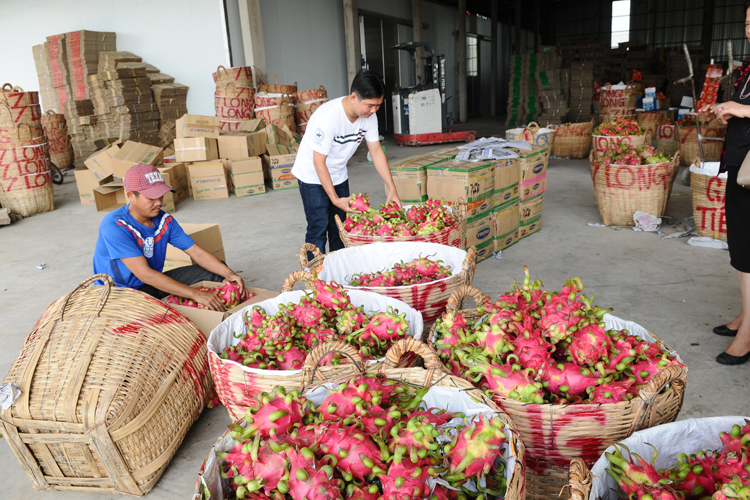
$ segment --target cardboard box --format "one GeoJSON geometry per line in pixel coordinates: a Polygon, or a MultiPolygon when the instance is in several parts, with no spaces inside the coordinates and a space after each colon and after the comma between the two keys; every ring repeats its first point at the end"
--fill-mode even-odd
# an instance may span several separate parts
{"type": "Polygon", "coordinates": [[[492,212],[488,211],[467,220],[466,233],[466,247],[478,246],[493,239],[493,233],[492,212]]]}
{"type": "Polygon", "coordinates": [[[532,152],[518,150],[520,155],[519,161],[521,170],[520,181],[520,197],[522,201],[542,193],[546,190],[546,172],[549,161],[549,147],[543,147],[533,146],[532,152]]]}
{"type": "Polygon", "coordinates": [[[112,159],[118,152],[120,148],[120,142],[118,141],[94,153],[83,162],[98,180],[103,181],[113,176],[113,164],[112,159]]]}
{"type": "Polygon", "coordinates": [[[521,224],[519,227],[519,235],[521,239],[531,235],[541,230],[542,226],[542,218],[543,217],[539,216],[533,219],[526,224],[521,224]]]}
{"type": "Polygon", "coordinates": [[[494,248],[495,252],[505,249],[517,242],[520,238],[519,228],[521,215],[518,200],[505,206],[501,209],[493,212],[493,234],[494,248]]]}
{"type": "Polygon", "coordinates": [[[162,148],[132,141],[127,141],[112,158],[112,165],[114,177],[122,179],[129,168],[138,163],[143,163],[155,166],[160,166],[163,162],[163,152],[162,148]]]}
{"type": "Polygon", "coordinates": [[[267,154],[265,156],[270,167],[286,166],[285,165],[291,166],[295,163],[297,152],[296,147],[285,146],[278,144],[270,144],[266,143],[266,150],[267,154]]]}
{"type": "MultiPolygon", "coordinates": [[[[246,307],[259,302],[276,297],[280,293],[258,288],[246,287],[249,291],[253,292],[255,296],[224,312],[170,304],[170,307],[178,311],[184,315],[194,323],[202,333],[208,337],[213,329],[217,327],[223,320],[246,307]]],[[[194,289],[200,286],[213,287],[219,287],[224,284],[207,281],[202,281],[191,285],[194,289]]]]}
{"type": "Polygon", "coordinates": [[[178,162],[191,162],[215,160],[219,158],[219,152],[216,139],[205,137],[192,137],[190,138],[177,138],[174,140],[175,158],[178,162]]]}
{"type": "Polygon", "coordinates": [[[174,193],[168,192],[163,196],[161,210],[169,214],[174,214],[176,211],[176,203],[174,199],[174,193]]]}
{"type": "Polygon", "coordinates": [[[95,204],[98,211],[110,211],[123,206],[127,204],[128,202],[122,182],[112,182],[99,186],[93,190],[95,204]]]}
{"type": "MultiPolygon", "coordinates": [[[[222,261],[226,263],[226,259],[221,232],[220,225],[216,223],[210,224],[198,224],[186,223],[181,225],[184,232],[193,239],[194,243],[198,245],[205,250],[214,255],[222,261]]],[[[163,270],[165,271],[176,268],[195,264],[188,254],[171,245],[167,246],[166,258],[163,270]]]]}
{"type": "Polygon", "coordinates": [[[185,163],[171,163],[158,169],[162,174],[167,184],[175,190],[173,194],[175,203],[178,203],[190,197],[189,190],[189,183],[186,165],[185,163]]]}
{"type": "Polygon", "coordinates": [[[493,239],[493,243],[494,251],[496,252],[504,250],[508,248],[516,243],[520,240],[520,228],[516,228],[516,229],[504,235],[502,235],[493,239]]]}
{"type": "Polygon", "coordinates": [[[104,184],[110,183],[114,180],[112,175],[100,180],[93,171],[85,169],[83,170],[77,170],[74,172],[80,200],[82,205],[95,205],[94,190],[104,184]]]}
{"type": "Polygon", "coordinates": [[[192,163],[187,168],[189,175],[193,197],[196,200],[222,199],[229,197],[229,182],[227,172],[224,163],[218,160],[204,162],[192,163]]]}
{"type": "MultiPolygon", "coordinates": [[[[291,163],[279,164],[274,164],[274,158],[278,159],[280,157],[271,157],[267,155],[263,155],[264,171],[264,176],[270,183],[273,190],[294,189],[299,187],[297,179],[291,172],[293,165],[293,160],[291,163]]],[[[275,145],[269,145],[273,147],[275,145]]]]}
{"type": "Polygon", "coordinates": [[[229,168],[232,190],[236,196],[241,197],[266,193],[265,189],[263,167],[262,160],[258,157],[252,157],[239,160],[230,160],[228,167],[229,168]]]}
{"type": "Polygon", "coordinates": [[[429,198],[442,199],[453,204],[460,198],[467,202],[467,218],[474,218],[491,209],[492,197],[494,186],[494,163],[448,162],[427,166],[427,189],[429,198]]]}
{"type": "Polygon", "coordinates": [[[185,114],[180,118],[176,120],[176,138],[203,137],[208,137],[218,139],[220,128],[219,118],[214,116],[206,116],[189,114],[185,114]]]}
{"type": "Polygon", "coordinates": [[[260,131],[252,134],[238,134],[238,133],[223,135],[219,137],[218,141],[219,157],[223,159],[235,159],[239,160],[253,156],[260,156],[266,152],[266,137],[264,132],[260,131]]]}
{"type": "MultiPolygon", "coordinates": [[[[398,194],[403,203],[412,204],[416,204],[424,202],[428,200],[427,187],[427,172],[426,167],[419,167],[415,168],[405,167],[391,167],[390,171],[398,194]]],[[[387,197],[389,194],[389,190],[387,184],[385,187],[387,197]]]]}
{"type": "Polygon", "coordinates": [[[543,178],[539,178],[535,179],[529,184],[522,186],[520,194],[520,198],[522,202],[523,201],[543,194],[546,190],[546,183],[547,181],[546,176],[543,178]]]}
{"type": "Polygon", "coordinates": [[[520,219],[519,223],[528,225],[532,221],[538,217],[540,217],[542,213],[543,203],[543,194],[540,194],[531,199],[525,200],[520,203],[520,219]]]}
{"type": "Polygon", "coordinates": [[[490,257],[494,256],[494,243],[492,239],[484,242],[476,246],[477,254],[477,262],[480,262],[490,257]]]}

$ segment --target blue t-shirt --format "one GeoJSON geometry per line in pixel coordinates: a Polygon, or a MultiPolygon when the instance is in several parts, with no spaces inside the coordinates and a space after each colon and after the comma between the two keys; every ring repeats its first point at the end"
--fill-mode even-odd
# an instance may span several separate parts
{"type": "Polygon", "coordinates": [[[144,256],[150,268],[162,273],[168,243],[183,251],[193,246],[194,242],[183,230],[172,216],[162,211],[153,220],[153,227],[147,227],[138,222],[129,212],[129,204],[106,215],[101,223],[93,261],[94,274],[104,273],[112,276],[117,287],[139,288],[145,285],[119,259],[144,256]]]}

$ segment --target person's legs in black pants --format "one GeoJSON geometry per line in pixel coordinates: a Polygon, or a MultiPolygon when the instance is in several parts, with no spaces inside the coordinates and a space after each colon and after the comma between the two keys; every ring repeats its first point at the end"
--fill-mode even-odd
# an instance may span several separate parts
{"type": "MultiPolygon", "coordinates": [[[[319,249],[321,253],[325,253],[326,235],[327,228],[329,224],[329,215],[332,204],[327,194],[321,185],[313,184],[308,184],[298,180],[299,189],[307,222],[307,226],[305,242],[314,244],[319,249]]],[[[308,252],[308,260],[312,260],[313,256],[311,252],[308,252]]]]}
{"type": "MultiPolygon", "coordinates": [[[[345,246],[341,239],[339,231],[335,221],[335,215],[339,215],[339,217],[343,223],[346,219],[347,213],[334,205],[329,200],[330,208],[327,234],[328,232],[329,251],[333,252],[344,248],[345,246]]],[[[350,193],[348,180],[343,181],[345,182],[333,187],[340,198],[349,197],[350,193]]]]}
{"type": "MultiPolygon", "coordinates": [[[[180,283],[190,286],[201,281],[222,282],[224,278],[217,274],[210,272],[198,265],[191,265],[177,268],[164,272],[165,275],[180,283]]],[[[138,289],[161,300],[169,294],[147,284],[138,289]]]]}

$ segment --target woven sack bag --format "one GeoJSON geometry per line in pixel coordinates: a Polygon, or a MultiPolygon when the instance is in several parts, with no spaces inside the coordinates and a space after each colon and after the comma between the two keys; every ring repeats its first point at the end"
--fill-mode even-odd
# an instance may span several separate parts
{"type": "Polygon", "coordinates": [[[116,494],[143,496],[151,490],[168,465],[191,426],[202,412],[212,383],[206,353],[206,338],[187,318],[161,301],[136,290],[115,287],[110,276],[100,274],[91,277],[49,306],[26,340],[19,356],[12,364],[3,382],[17,384],[20,394],[13,405],[0,413],[0,424],[10,446],[36,489],[98,492],[109,495],[116,494]]]}
{"type": "MultiPolygon", "coordinates": [[[[432,389],[425,397],[431,401],[431,407],[453,411],[457,404],[470,404],[484,415],[500,418],[505,425],[504,432],[509,440],[500,452],[508,465],[504,473],[507,481],[507,489],[503,500],[523,500],[525,496],[524,458],[525,449],[515,425],[496,403],[466,381],[448,372],[432,349],[415,338],[398,341],[387,353],[384,362],[374,365],[353,364],[357,371],[327,379],[326,383],[341,384],[366,373],[382,375],[389,379],[402,381],[409,385],[413,394],[419,388],[428,387],[432,389]],[[399,361],[404,355],[424,358],[424,367],[398,368],[399,361]]],[[[221,478],[220,462],[215,453],[231,450],[235,444],[228,429],[217,441],[200,467],[193,499],[200,500],[227,498],[232,488],[227,480],[221,478]]],[[[329,343],[320,346],[311,352],[302,370],[305,378],[300,394],[307,396],[322,383],[316,373],[317,365],[321,359],[344,346],[329,343]]]]}

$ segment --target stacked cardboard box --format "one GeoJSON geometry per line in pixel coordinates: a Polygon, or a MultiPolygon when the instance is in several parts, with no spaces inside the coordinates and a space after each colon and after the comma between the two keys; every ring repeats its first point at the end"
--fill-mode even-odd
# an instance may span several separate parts
{"type": "Polygon", "coordinates": [[[512,126],[524,125],[533,119],[536,114],[537,110],[536,84],[532,76],[536,73],[537,59],[535,54],[512,55],[510,68],[509,98],[507,112],[506,126],[512,126]]]}
{"type": "Polygon", "coordinates": [[[98,123],[98,118],[95,114],[92,100],[79,100],[77,101],[69,101],[61,106],[68,125],[68,132],[74,152],[74,166],[78,169],[84,168],[84,164],[87,158],[97,151],[118,141],[118,134],[106,135],[106,131],[102,130],[98,123]]]}
{"type": "MultiPolygon", "coordinates": [[[[172,143],[176,137],[175,124],[176,120],[187,113],[187,95],[189,87],[181,84],[174,83],[174,79],[170,77],[173,81],[153,84],[152,89],[161,124],[161,128],[158,135],[158,144],[163,147],[172,143]]],[[[154,76],[157,75],[167,76],[160,73],[148,74],[152,82],[156,81],[154,76]]]]}
{"type": "Polygon", "coordinates": [[[498,161],[495,166],[492,214],[493,240],[493,248],[495,252],[504,250],[517,242],[520,238],[519,226],[520,216],[519,210],[520,194],[519,188],[520,178],[520,163],[518,157],[505,160],[498,161]]]}
{"type": "Polygon", "coordinates": [[[32,49],[39,85],[39,94],[43,110],[52,110],[56,112],[60,112],[61,108],[59,104],[59,100],[55,92],[49,59],[48,49],[45,49],[45,44],[41,44],[32,47],[32,49]]]}
{"type": "Polygon", "coordinates": [[[577,61],[571,62],[570,75],[570,108],[568,121],[574,123],[586,121],[590,121],[595,116],[593,112],[594,86],[594,66],[593,62],[577,61]]]}
{"type": "Polygon", "coordinates": [[[569,107],[564,88],[568,86],[568,83],[563,81],[562,73],[559,65],[561,61],[559,57],[553,55],[547,58],[549,62],[546,69],[538,71],[535,75],[537,90],[542,112],[536,117],[536,121],[542,124],[552,123],[559,124],[564,122],[569,112],[569,107]]]}
{"type": "Polygon", "coordinates": [[[610,44],[608,40],[596,38],[589,38],[585,39],[576,39],[566,42],[561,42],[558,46],[557,50],[562,60],[562,67],[573,67],[573,62],[587,62],[594,65],[594,67],[599,68],[603,67],[610,44]]]}
{"type": "MultiPolygon", "coordinates": [[[[390,164],[390,170],[397,191],[403,203],[412,204],[422,203],[428,199],[428,192],[427,167],[449,160],[454,158],[458,151],[456,148],[448,148],[424,155],[416,155],[390,164]]],[[[386,193],[388,193],[388,188],[386,185],[386,193]]]]}
{"type": "Polygon", "coordinates": [[[67,64],[71,89],[71,100],[81,100],[90,98],[89,82],[88,77],[97,73],[99,65],[99,52],[116,50],[116,34],[111,32],[98,32],[82,30],[66,33],[65,37],[67,64]]]}
{"type": "Polygon", "coordinates": [[[560,123],[567,113],[567,102],[564,96],[562,81],[560,75],[560,66],[561,60],[553,47],[543,47],[541,52],[537,54],[526,54],[513,56],[511,60],[511,75],[506,125],[513,126],[524,125],[529,122],[551,119],[555,123],[560,123]]]}

